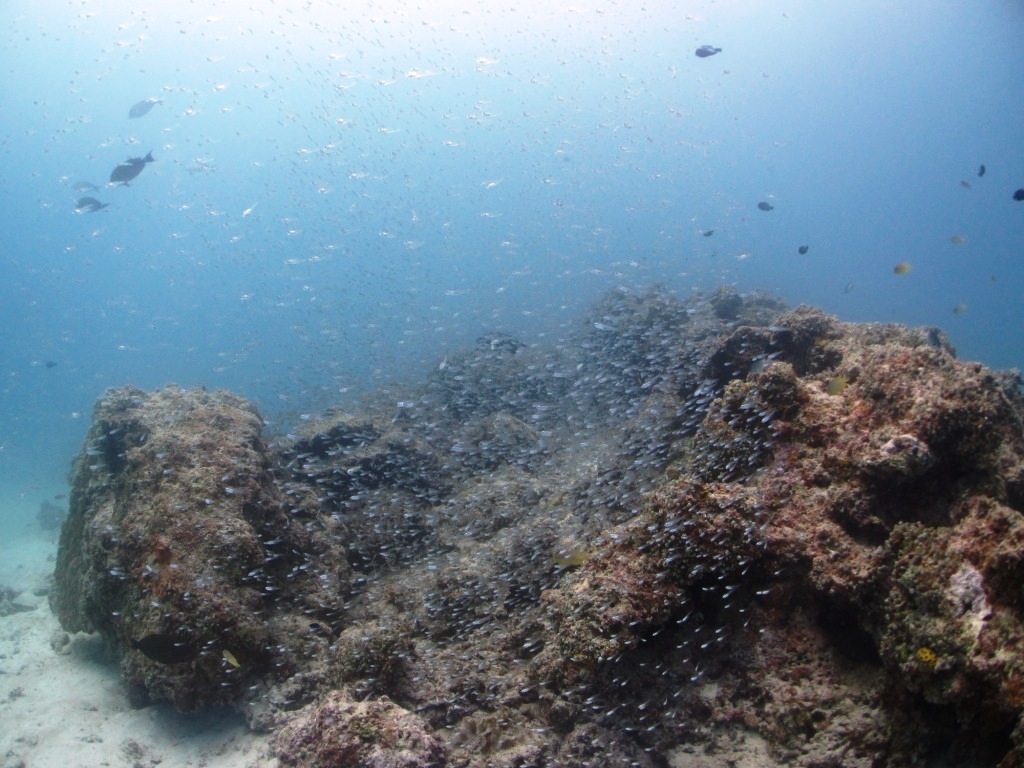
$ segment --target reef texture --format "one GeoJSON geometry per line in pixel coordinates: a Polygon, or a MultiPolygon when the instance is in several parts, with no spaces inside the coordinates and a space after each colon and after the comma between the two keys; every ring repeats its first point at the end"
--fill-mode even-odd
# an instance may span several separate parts
{"type": "Polygon", "coordinates": [[[445,750],[443,741],[433,734],[420,718],[384,698],[358,702],[350,699],[341,691],[332,691],[313,707],[309,714],[290,723],[275,735],[276,750],[283,765],[310,768],[321,766],[372,766],[376,768],[419,768],[444,764],[445,750]]]}
{"type": "Polygon", "coordinates": [[[97,403],[85,447],[74,464],[70,509],[61,534],[52,607],[66,631],[98,631],[120,659],[123,678],[133,703],[166,699],[185,712],[209,703],[235,700],[260,674],[287,664],[292,653],[279,639],[293,635],[291,612],[328,616],[351,580],[346,560],[336,555],[336,542],[293,522],[271,472],[269,452],[260,437],[262,421],[253,406],[233,395],[168,387],[151,395],[130,387],[110,391],[97,403]],[[304,575],[313,557],[319,562],[315,579],[304,575]],[[277,595],[287,585],[287,611],[277,595]]]}
{"type": "Polygon", "coordinates": [[[118,658],[133,702],[167,699],[184,711],[227,700],[243,706],[252,727],[272,731],[279,762],[291,766],[724,766],[758,761],[791,766],[1024,766],[1024,401],[1018,376],[959,361],[939,330],[844,323],[805,306],[790,311],[771,298],[725,290],[683,302],[662,293],[609,293],[568,340],[545,349],[494,333],[444,360],[420,389],[381,391],[352,414],[335,408],[307,419],[296,433],[269,443],[255,408],[233,395],[169,387],[152,394],[128,388],[110,391],[98,402],[85,448],[75,463],[70,509],[62,531],[53,606],[66,630],[100,631],[118,658]]]}

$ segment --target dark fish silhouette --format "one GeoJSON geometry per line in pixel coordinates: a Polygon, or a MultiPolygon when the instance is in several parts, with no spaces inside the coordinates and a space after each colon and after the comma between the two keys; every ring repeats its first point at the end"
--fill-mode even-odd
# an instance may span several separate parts
{"type": "Polygon", "coordinates": [[[775,207],[767,202],[762,201],[757,204],[758,209],[765,211],[772,211],[775,207]]]}
{"type": "Polygon", "coordinates": [[[722,48],[717,48],[710,45],[703,45],[695,50],[695,55],[700,58],[707,58],[721,52],[722,48]]]}
{"type": "Polygon", "coordinates": [[[129,111],[129,118],[133,119],[141,117],[145,115],[156,105],[163,102],[159,99],[150,98],[143,101],[141,101],[132,106],[129,111]]]}
{"type": "Polygon", "coordinates": [[[140,639],[131,641],[132,647],[154,661],[164,664],[174,664],[186,662],[196,657],[199,653],[194,646],[171,635],[160,633],[147,635],[140,639]]]}
{"type": "Polygon", "coordinates": [[[42,500],[36,517],[40,527],[46,531],[59,531],[67,515],[66,509],[47,500],[42,500]]]}
{"type": "Polygon", "coordinates": [[[701,234],[705,237],[709,237],[713,235],[715,230],[714,229],[710,229],[705,231],[701,234]]]}
{"type": "Polygon", "coordinates": [[[151,152],[143,158],[130,158],[124,163],[118,165],[111,173],[110,178],[110,183],[121,183],[127,185],[129,181],[135,179],[142,171],[147,163],[154,162],[151,152]]]}
{"type": "Polygon", "coordinates": [[[809,249],[808,245],[803,245],[798,248],[798,254],[803,255],[807,253],[809,249]]]}
{"type": "Polygon", "coordinates": [[[83,197],[78,200],[76,207],[76,210],[80,211],[95,212],[107,207],[110,204],[103,203],[92,197],[83,197]]]}
{"type": "Polygon", "coordinates": [[[1016,201],[1024,201],[1024,188],[1016,190],[1013,195],[1013,199],[1016,201]]]}
{"type": "Polygon", "coordinates": [[[980,177],[984,176],[986,172],[986,166],[983,164],[981,164],[978,171],[977,175],[980,177]]]}

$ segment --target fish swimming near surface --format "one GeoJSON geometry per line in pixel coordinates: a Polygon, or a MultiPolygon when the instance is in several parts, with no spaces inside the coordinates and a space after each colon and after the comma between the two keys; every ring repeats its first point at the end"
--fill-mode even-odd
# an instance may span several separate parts
{"type": "Polygon", "coordinates": [[[757,204],[758,209],[766,212],[771,211],[775,208],[770,203],[763,201],[757,204]]]}
{"type": "Polygon", "coordinates": [[[147,163],[155,162],[151,152],[143,158],[131,158],[115,167],[110,176],[110,183],[119,183],[127,185],[129,181],[135,179],[142,171],[147,163]]]}
{"type": "Polygon", "coordinates": [[[76,211],[95,212],[101,210],[109,206],[107,203],[102,203],[95,198],[91,197],[83,197],[78,200],[76,207],[76,211]]]}
{"type": "Polygon", "coordinates": [[[977,172],[978,177],[982,177],[985,175],[986,171],[986,167],[983,163],[979,167],[978,174],[977,172]]]}
{"type": "Polygon", "coordinates": [[[801,255],[805,255],[808,251],[809,250],[809,246],[805,245],[801,245],[798,249],[798,253],[801,255]]]}
{"type": "Polygon", "coordinates": [[[703,231],[702,234],[705,237],[710,237],[714,234],[715,230],[713,229],[708,229],[710,230],[703,231]]]}
{"type": "Polygon", "coordinates": [[[153,98],[149,98],[133,105],[130,109],[128,114],[130,119],[140,118],[148,113],[152,108],[154,106],[162,103],[162,100],[153,98]]]}
{"type": "Polygon", "coordinates": [[[1019,202],[1024,200],[1024,188],[1016,190],[1013,195],[1013,199],[1019,202]]]}
{"type": "Polygon", "coordinates": [[[722,51],[722,49],[708,45],[703,45],[695,50],[695,55],[700,58],[706,58],[714,55],[722,51]]]}

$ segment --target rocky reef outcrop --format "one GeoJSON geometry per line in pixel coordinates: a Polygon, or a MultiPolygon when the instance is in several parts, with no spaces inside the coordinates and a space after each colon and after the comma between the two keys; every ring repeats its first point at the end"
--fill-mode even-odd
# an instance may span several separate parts
{"type": "MultiPolygon", "coordinates": [[[[971,765],[1019,764],[1020,699],[1016,691],[1022,657],[1017,573],[1022,517],[1017,487],[1022,451],[1020,380],[955,360],[945,340],[934,331],[841,323],[804,307],[777,319],[775,328],[741,328],[722,342],[711,363],[746,373],[726,382],[679,465],[677,478],[660,486],[638,518],[620,527],[582,567],[548,594],[555,641],[540,654],[547,677],[575,683],[622,665],[622,656],[642,656],[644,644],[660,647],[659,665],[694,670],[692,682],[708,681],[712,689],[701,707],[709,723],[737,723],[764,736],[780,761],[796,765],[924,765],[933,754],[951,754],[971,765]],[[783,352],[761,368],[749,363],[779,347],[783,352]]],[[[645,699],[631,715],[638,730],[681,713],[645,699]]]]}
{"type": "Polygon", "coordinates": [[[234,395],[168,387],[151,394],[129,387],[109,391],[97,404],[83,450],[74,463],[69,515],[62,529],[51,605],[65,630],[99,632],[120,661],[123,679],[133,702],[167,699],[182,711],[236,699],[266,671],[291,664],[284,639],[291,636],[292,612],[329,621],[350,580],[347,562],[336,554],[337,544],[297,522],[273,477],[270,452],[261,437],[262,419],[250,404],[234,395]]]}
{"type": "Polygon", "coordinates": [[[234,395],[168,387],[152,394],[125,387],[105,394],[74,470],[70,510],[62,531],[53,606],[66,630],[99,631],[118,658],[133,702],[167,699],[183,711],[230,700],[245,708],[253,727],[272,731],[282,765],[424,766],[723,765],[754,759],[792,766],[926,766],[941,756],[963,766],[1024,766],[1024,401],[1018,376],[959,361],[940,330],[840,322],[810,307],[789,310],[771,297],[723,291],[682,302],[664,293],[613,292],[598,303],[570,339],[545,349],[494,333],[446,359],[421,387],[379,393],[353,414],[337,409],[313,416],[289,437],[266,438],[256,409],[234,395]]]}
{"type": "Polygon", "coordinates": [[[329,693],[313,707],[309,714],[290,722],[275,735],[275,747],[283,765],[313,768],[320,766],[373,766],[377,768],[421,768],[443,764],[446,756],[444,740],[431,732],[421,718],[384,698],[362,701],[351,700],[341,691],[336,690],[329,693]]]}

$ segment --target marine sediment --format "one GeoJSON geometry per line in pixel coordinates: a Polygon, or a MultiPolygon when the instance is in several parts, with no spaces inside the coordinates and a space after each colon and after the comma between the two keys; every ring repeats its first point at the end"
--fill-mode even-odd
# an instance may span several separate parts
{"type": "Polygon", "coordinates": [[[421,386],[377,393],[353,412],[335,409],[314,415],[288,436],[266,434],[258,410],[237,395],[198,389],[112,389],[97,402],[86,444],[74,464],[69,513],[63,525],[52,604],[65,630],[98,632],[119,662],[128,697],[136,706],[164,699],[185,712],[230,700],[244,709],[251,728],[270,731],[281,765],[424,766],[724,765],[755,753],[780,765],[919,766],[942,754],[964,765],[1024,766],[1024,403],[1019,375],[960,361],[939,329],[844,323],[808,306],[789,309],[772,297],[724,290],[682,301],[662,292],[613,291],[596,304],[568,341],[546,349],[495,333],[445,360],[421,386]]]}

